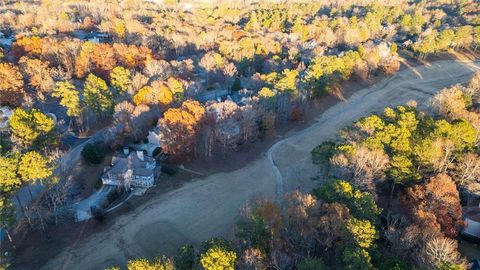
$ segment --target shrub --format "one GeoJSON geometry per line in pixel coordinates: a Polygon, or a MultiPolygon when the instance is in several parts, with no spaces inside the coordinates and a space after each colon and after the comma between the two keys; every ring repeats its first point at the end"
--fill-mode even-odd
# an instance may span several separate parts
{"type": "Polygon", "coordinates": [[[242,89],[242,87],[240,79],[238,77],[236,78],[235,79],[231,87],[231,90],[234,91],[238,91],[242,89]]]}
{"type": "Polygon", "coordinates": [[[96,144],[87,143],[84,147],[81,153],[82,156],[85,161],[91,164],[100,164],[103,160],[106,154],[106,148],[104,144],[102,143],[94,143],[96,144]]]}
{"type": "Polygon", "coordinates": [[[162,165],[161,170],[161,172],[166,174],[169,175],[173,175],[177,172],[176,171],[173,167],[166,165],[162,165]]]}

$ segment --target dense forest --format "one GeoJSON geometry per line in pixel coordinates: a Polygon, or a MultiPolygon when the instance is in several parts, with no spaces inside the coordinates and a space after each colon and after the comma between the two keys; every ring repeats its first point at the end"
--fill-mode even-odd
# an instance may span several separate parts
{"type": "MultiPolygon", "coordinates": [[[[98,136],[104,148],[118,150],[128,143],[142,141],[153,127],[158,129],[163,152],[173,162],[224,156],[258,140],[280,125],[301,120],[313,101],[340,90],[342,81],[367,80],[373,75],[391,75],[399,70],[403,56],[424,59],[435,54],[459,51],[475,52],[480,46],[480,2],[471,0],[409,1],[317,1],[195,3],[181,1],[97,0],[45,0],[41,1],[0,1],[0,98],[2,123],[9,113],[7,127],[0,126],[0,228],[4,228],[11,243],[17,230],[46,230],[62,221],[60,209],[69,201],[68,170],[60,162],[70,147],[66,141],[67,136],[98,136]],[[22,214],[15,213],[14,202],[21,187],[27,188],[32,198],[32,204],[18,206],[22,214]],[[34,199],[29,187],[38,181],[43,188],[42,196],[34,199]]],[[[261,199],[247,203],[235,242],[214,239],[206,243],[200,252],[188,246],[181,249],[177,258],[159,257],[157,261],[135,260],[128,264],[129,269],[189,269],[200,266],[207,269],[280,269],[409,269],[413,268],[464,269],[465,261],[458,253],[455,239],[462,225],[461,203],[466,204],[479,190],[478,130],[480,126],[477,113],[479,80],[477,75],[468,86],[456,86],[435,96],[428,112],[419,112],[413,104],[387,109],[381,114],[366,117],[341,133],[342,141],[324,143],[312,151],[312,161],[323,168],[325,179],[335,179],[307,194],[296,192],[287,195],[282,203],[261,199]]]]}

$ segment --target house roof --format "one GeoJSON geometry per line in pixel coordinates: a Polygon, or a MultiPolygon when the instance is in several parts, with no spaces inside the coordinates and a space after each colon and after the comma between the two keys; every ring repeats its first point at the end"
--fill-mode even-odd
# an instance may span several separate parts
{"type": "Polygon", "coordinates": [[[478,207],[469,207],[464,209],[464,216],[469,219],[480,223],[480,208],[478,207]]]}
{"type": "Polygon", "coordinates": [[[150,169],[144,168],[134,168],[133,170],[133,174],[139,176],[151,176],[153,173],[154,172],[150,169]]]}
{"type": "Polygon", "coordinates": [[[124,178],[124,174],[131,168],[133,175],[144,176],[148,176],[152,175],[153,171],[152,169],[148,169],[147,166],[148,163],[153,163],[154,161],[153,157],[146,156],[137,152],[132,152],[127,155],[121,154],[116,155],[112,159],[112,166],[104,174],[111,175],[115,175],[120,178],[124,178]],[[143,161],[139,156],[143,155],[143,161]]]}

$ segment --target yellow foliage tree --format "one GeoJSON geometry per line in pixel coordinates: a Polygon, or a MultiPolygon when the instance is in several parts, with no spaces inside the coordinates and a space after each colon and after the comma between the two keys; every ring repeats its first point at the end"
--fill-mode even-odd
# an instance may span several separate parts
{"type": "Polygon", "coordinates": [[[183,98],[184,91],[182,82],[173,77],[170,77],[167,81],[168,86],[175,98],[175,99],[177,102],[182,100],[183,98]]]}
{"type": "Polygon", "coordinates": [[[166,106],[173,102],[173,95],[172,91],[164,84],[161,84],[158,89],[158,101],[161,105],[166,106]]]}
{"type": "Polygon", "coordinates": [[[124,21],[118,20],[116,20],[114,24],[114,31],[117,37],[123,39],[125,37],[126,33],[126,27],[124,21]]]}
{"type": "Polygon", "coordinates": [[[218,247],[214,247],[209,249],[206,253],[202,254],[200,260],[202,267],[206,270],[234,270],[234,267],[237,256],[235,252],[231,251],[228,251],[218,247]]]}
{"type": "Polygon", "coordinates": [[[130,270],[175,270],[175,265],[173,260],[172,259],[165,256],[161,256],[161,257],[156,258],[151,262],[144,258],[141,258],[129,261],[127,265],[127,269],[130,270]]]}
{"type": "Polygon", "coordinates": [[[173,94],[171,90],[164,84],[160,82],[155,82],[150,86],[146,86],[140,89],[137,93],[133,98],[134,103],[138,106],[142,104],[149,105],[158,105],[167,106],[173,102],[173,94]]]}
{"type": "Polygon", "coordinates": [[[264,87],[258,92],[258,96],[261,98],[263,98],[267,99],[275,96],[275,92],[269,88],[265,87],[264,87]]]}
{"type": "Polygon", "coordinates": [[[21,178],[24,182],[28,182],[32,183],[36,180],[43,180],[49,177],[52,173],[52,169],[48,165],[47,159],[42,156],[38,153],[34,151],[31,151],[24,154],[20,159],[19,167],[18,168],[18,172],[21,178]]]}
{"type": "Polygon", "coordinates": [[[154,89],[150,86],[144,86],[134,95],[133,99],[134,103],[138,106],[142,104],[149,104],[150,102],[153,90],[154,89]]]}

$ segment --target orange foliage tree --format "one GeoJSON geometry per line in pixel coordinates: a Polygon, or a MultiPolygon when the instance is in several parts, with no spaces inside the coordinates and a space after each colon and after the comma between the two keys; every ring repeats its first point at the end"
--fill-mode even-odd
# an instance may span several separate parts
{"type": "Polygon", "coordinates": [[[173,155],[180,155],[192,152],[198,135],[205,112],[205,108],[198,101],[186,100],[180,108],[172,108],[167,110],[159,121],[162,134],[161,138],[163,151],[173,155]]]}
{"type": "Polygon", "coordinates": [[[81,47],[79,54],[76,56],[75,61],[75,74],[77,78],[84,78],[90,71],[91,65],[90,56],[94,49],[94,44],[90,42],[84,42],[81,47]]]}
{"type": "Polygon", "coordinates": [[[140,89],[137,94],[133,97],[133,101],[137,106],[142,104],[149,105],[158,105],[167,106],[172,103],[173,99],[173,95],[169,88],[164,84],[160,82],[156,81],[150,86],[146,86],[140,89]]]}
{"type": "Polygon", "coordinates": [[[79,54],[76,58],[76,74],[78,78],[83,78],[91,71],[102,78],[107,79],[112,70],[118,65],[123,66],[129,69],[141,69],[145,67],[146,63],[151,57],[151,49],[142,46],[138,47],[134,45],[118,44],[117,43],[112,45],[107,43],[94,44],[90,42],[83,43],[79,54]]]}
{"type": "Polygon", "coordinates": [[[459,195],[454,181],[446,174],[439,174],[429,179],[428,183],[410,188],[407,191],[408,202],[412,213],[412,217],[416,223],[429,228],[433,228],[439,230],[449,237],[453,238],[457,236],[459,229],[463,226],[462,216],[462,212],[459,195]]]}
{"type": "Polygon", "coordinates": [[[104,43],[94,44],[93,50],[90,56],[91,61],[93,65],[93,72],[104,79],[108,79],[108,77],[111,72],[117,65],[116,57],[115,52],[111,45],[104,43]]]}
{"type": "Polygon", "coordinates": [[[17,106],[20,104],[25,93],[23,88],[24,84],[22,75],[18,69],[18,68],[10,64],[4,63],[0,63],[0,104],[3,105],[17,106]]]}
{"type": "Polygon", "coordinates": [[[128,67],[130,69],[141,68],[145,67],[146,62],[151,56],[151,51],[149,48],[142,46],[138,47],[134,45],[129,45],[116,43],[112,45],[117,57],[117,59],[120,65],[128,67]]]}
{"type": "Polygon", "coordinates": [[[29,85],[37,90],[37,96],[42,97],[42,93],[51,91],[53,87],[54,83],[51,75],[51,71],[49,67],[49,63],[38,59],[34,59],[26,57],[22,57],[19,62],[21,68],[25,76],[28,80],[29,85]]]}
{"type": "Polygon", "coordinates": [[[25,36],[26,37],[19,38],[12,46],[12,52],[15,57],[19,58],[26,55],[40,55],[42,52],[42,39],[39,37],[35,36],[31,37],[25,36]]]}

